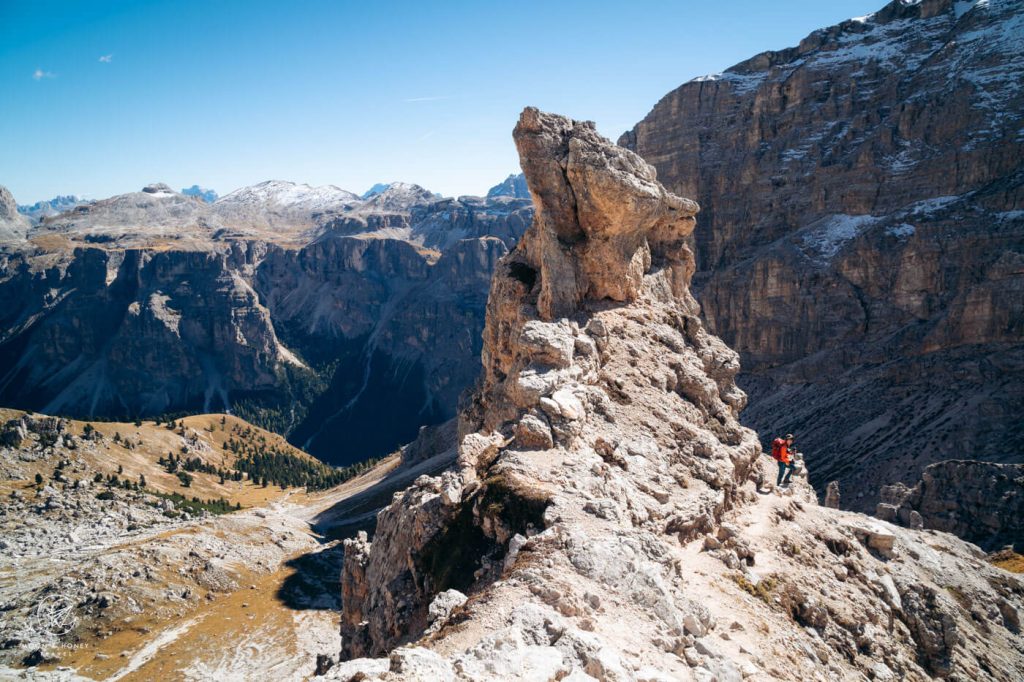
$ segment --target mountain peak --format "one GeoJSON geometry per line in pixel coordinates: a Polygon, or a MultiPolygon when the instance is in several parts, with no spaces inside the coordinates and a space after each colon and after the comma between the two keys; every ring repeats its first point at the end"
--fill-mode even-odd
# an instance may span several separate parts
{"type": "Polygon", "coordinates": [[[490,188],[486,195],[489,198],[501,196],[506,196],[516,198],[530,198],[529,190],[524,176],[521,172],[520,174],[511,174],[502,182],[490,188]]]}

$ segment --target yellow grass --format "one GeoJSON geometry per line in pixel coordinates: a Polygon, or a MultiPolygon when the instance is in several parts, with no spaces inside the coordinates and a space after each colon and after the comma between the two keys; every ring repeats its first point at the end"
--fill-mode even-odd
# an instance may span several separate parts
{"type": "MultiPolygon", "coordinates": [[[[106,476],[115,474],[122,480],[138,481],[140,474],[145,476],[147,489],[163,493],[176,493],[205,500],[223,498],[233,504],[239,503],[244,507],[261,506],[298,492],[294,489],[286,492],[274,484],[264,488],[247,480],[238,482],[227,480],[221,484],[217,475],[191,471],[194,480],[189,488],[183,487],[176,474],[168,473],[157,461],[171,453],[181,457],[182,438],[177,429],[171,430],[152,421],[143,421],[140,427],[131,422],[92,422],[69,420],[68,431],[82,437],[87,422],[105,438],[97,444],[95,453],[81,447],[77,452],[92,472],[99,472],[106,476]],[[113,441],[115,433],[137,445],[132,449],[113,441]]],[[[237,457],[225,448],[229,438],[242,439],[232,428],[251,430],[250,440],[265,439],[267,447],[276,447],[298,457],[315,458],[289,444],[282,436],[259,428],[231,415],[207,414],[187,417],[177,420],[210,446],[209,450],[192,450],[186,457],[199,457],[206,463],[225,469],[231,468],[237,457]]],[[[28,481],[0,481],[0,494],[7,494],[13,489],[28,490],[34,487],[33,475],[38,472],[46,481],[50,479],[59,457],[51,457],[27,465],[28,481]]],[[[24,411],[0,408],[0,422],[19,417],[24,411]]],[[[70,471],[68,475],[71,480],[84,476],[70,471]]]]}
{"type": "Polygon", "coordinates": [[[1011,550],[1004,550],[994,554],[990,558],[991,563],[998,567],[1011,572],[1018,573],[1024,573],[1024,555],[1019,554],[1011,550]]]}

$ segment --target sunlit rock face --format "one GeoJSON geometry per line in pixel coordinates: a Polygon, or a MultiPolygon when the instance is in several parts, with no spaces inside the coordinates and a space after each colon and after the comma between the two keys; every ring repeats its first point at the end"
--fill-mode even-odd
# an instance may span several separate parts
{"type": "Polygon", "coordinates": [[[693,288],[708,326],[741,354],[744,370],[739,382],[752,398],[743,420],[764,435],[797,432],[819,491],[833,478],[841,482],[843,506],[872,510],[880,486],[900,479],[911,485],[928,463],[953,457],[1019,462],[1024,424],[1017,416],[1024,407],[1024,142],[1024,61],[1024,17],[1018,1],[896,0],[875,13],[812,33],[794,48],[760,54],[717,75],[696,79],[667,94],[620,142],[651,162],[668,189],[697,199],[703,208],[694,236],[697,265],[693,288]]]}
{"type": "Polygon", "coordinates": [[[18,212],[18,207],[13,196],[6,187],[0,186],[0,248],[11,246],[23,241],[30,225],[30,220],[18,212]]]}
{"type": "MultiPolygon", "coordinates": [[[[772,491],[775,463],[762,454],[757,435],[737,422],[747,397],[735,385],[739,356],[703,328],[689,285],[694,263],[686,242],[699,207],[661,187],[651,166],[596,134],[593,125],[527,108],[513,133],[536,209],[535,223],[496,268],[487,307],[480,381],[461,403],[453,466],[437,476],[422,476],[378,514],[374,538],[362,534],[346,542],[342,575],[341,662],[327,673],[332,680],[569,680],[908,679],[991,677],[1010,680],[1024,662],[1019,622],[1024,586],[1018,578],[986,564],[980,551],[950,535],[905,529],[859,514],[818,506],[802,471],[787,490],[772,491]]],[[[410,451],[410,462],[441,446],[448,436],[428,430],[410,451]]]]}

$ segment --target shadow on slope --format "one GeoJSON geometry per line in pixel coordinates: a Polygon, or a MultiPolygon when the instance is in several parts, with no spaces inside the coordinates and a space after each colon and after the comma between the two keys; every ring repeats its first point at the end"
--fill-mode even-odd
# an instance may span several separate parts
{"type": "Polygon", "coordinates": [[[395,493],[404,489],[420,476],[436,474],[448,467],[454,461],[457,451],[453,446],[423,461],[401,465],[364,490],[342,500],[317,514],[311,522],[312,529],[322,537],[322,546],[314,551],[295,557],[285,564],[295,571],[284,580],[276,596],[290,608],[298,610],[340,610],[340,579],[344,555],[343,539],[353,537],[360,531],[366,531],[371,537],[375,528],[377,512],[390,503],[395,493]]]}

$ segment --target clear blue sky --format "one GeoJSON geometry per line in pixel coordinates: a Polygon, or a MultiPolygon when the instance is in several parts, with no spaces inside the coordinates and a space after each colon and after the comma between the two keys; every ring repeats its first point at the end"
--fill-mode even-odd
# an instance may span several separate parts
{"type": "Polygon", "coordinates": [[[376,181],[410,180],[447,195],[479,193],[519,168],[510,130],[526,104],[594,121],[612,139],[641,119],[664,94],[692,77],[721,70],[760,51],[793,45],[814,29],[879,9],[886,0],[585,1],[456,2],[236,1],[0,0],[0,179],[22,204],[68,192],[98,198],[138,189],[149,181],[166,181],[175,189],[197,183],[221,192],[272,178],[340,186],[360,193],[376,181]]]}

